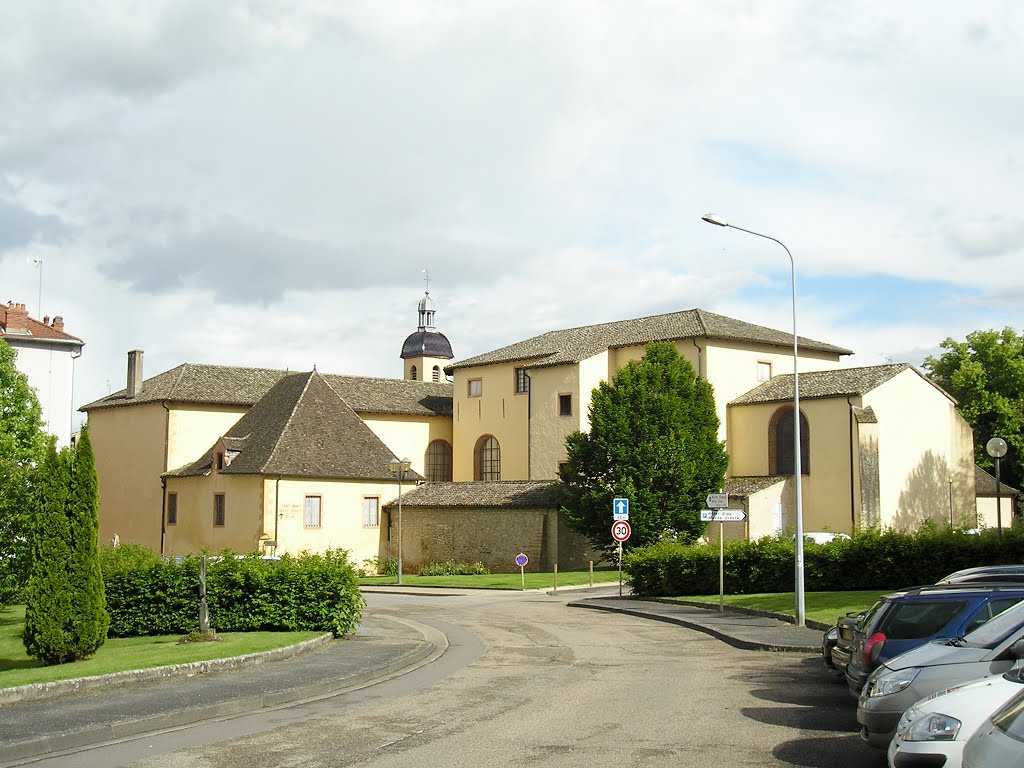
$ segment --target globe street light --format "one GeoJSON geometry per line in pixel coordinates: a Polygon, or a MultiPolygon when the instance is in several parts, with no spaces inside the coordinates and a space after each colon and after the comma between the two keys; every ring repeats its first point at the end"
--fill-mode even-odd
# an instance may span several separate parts
{"type": "Polygon", "coordinates": [[[795,550],[795,576],[796,626],[805,626],[804,559],[801,446],[798,359],[798,342],[796,318],[796,290],[795,261],[787,246],[777,238],[734,225],[718,215],[709,213],[701,218],[705,221],[718,226],[731,228],[776,242],[785,250],[790,261],[791,268],[793,348],[794,410],[794,469],[795,491],[795,523],[796,527],[795,550]]]}
{"type": "Polygon", "coordinates": [[[1002,540],[1003,532],[1001,518],[1001,492],[1000,469],[1000,459],[1007,454],[1007,442],[1001,438],[995,437],[986,442],[986,451],[994,460],[995,465],[998,535],[1002,540]]]}
{"type": "Polygon", "coordinates": [[[398,482],[398,510],[397,533],[397,584],[401,586],[402,582],[403,563],[402,556],[402,483],[406,473],[410,470],[411,464],[408,458],[400,460],[396,458],[391,460],[388,466],[392,474],[396,475],[398,482]]]}

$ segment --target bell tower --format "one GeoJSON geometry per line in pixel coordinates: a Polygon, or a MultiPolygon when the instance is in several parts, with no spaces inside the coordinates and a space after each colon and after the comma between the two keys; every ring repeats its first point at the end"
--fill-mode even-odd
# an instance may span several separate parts
{"type": "Polygon", "coordinates": [[[454,357],[449,340],[441,333],[436,330],[434,318],[436,310],[429,289],[429,271],[424,268],[426,286],[424,295],[418,304],[418,330],[407,337],[402,347],[401,356],[404,362],[403,379],[438,382],[446,381],[443,370],[445,365],[454,357]]]}

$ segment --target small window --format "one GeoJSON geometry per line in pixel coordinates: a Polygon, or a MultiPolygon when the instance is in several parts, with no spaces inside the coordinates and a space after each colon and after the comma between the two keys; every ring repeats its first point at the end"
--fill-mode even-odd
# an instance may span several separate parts
{"type": "Polygon", "coordinates": [[[380,501],[379,497],[363,497],[363,527],[379,527],[379,515],[380,501]]]}
{"type": "Polygon", "coordinates": [[[169,492],[167,499],[167,525],[176,525],[177,519],[177,492],[169,492]]]}
{"type": "Polygon", "coordinates": [[[571,394],[558,394],[558,403],[559,415],[564,417],[572,415],[572,398],[571,394]]]}
{"type": "Polygon", "coordinates": [[[482,396],[482,379],[470,379],[468,382],[468,397],[478,397],[482,396]]]}
{"type": "Polygon", "coordinates": [[[756,373],[758,382],[765,382],[770,380],[772,376],[772,363],[758,360],[756,373]]]}
{"type": "Polygon", "coordinates": [[[440,367],[435,365],[432,370],[432,381],[435,383],[439,383],[441,380],[441,371],[440,367]]]}
{"type": "Polygon", "coordinates": [[[215,455],[215,469],[219,471],[223,470],[225,466],[225,457],[223,452],[218,451],[215,455]]]}
{"type": "Polygon", "coordinates": [[[518,394],[528,392],[530,379],[526,368],[515,368],[515,392],[518,394]]]}
{"type": "Polygon", "coordinates": [[[223,527],[225,524],[226,515],[225,494],[221,493],[214,494],[214,527],[223,527]]]}
{"type": "Polygon", "coordinates": [[[321,528],[321,508],[322,500],[321,496],[305,496],[304,505],[304,528],[321,528]]]}
{"type": "Polygon", "coordinates": [[[425,458],[425,476],[428,482],[450,482],[452,478],[452,446],[446,440],[433,440],[428,445],[425,458]]]}
{"type": "Polygon", "coordinates": [[[410,379],[414,381],[417,380],[418,373],[417,371],[417,367],[415,366],[411,366],[410,371],[410,379]]]}

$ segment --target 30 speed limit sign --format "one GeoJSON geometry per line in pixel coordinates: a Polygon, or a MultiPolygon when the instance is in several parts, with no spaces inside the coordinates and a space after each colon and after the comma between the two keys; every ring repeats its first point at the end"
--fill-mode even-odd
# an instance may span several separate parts
{"type": "Polygon", "coordinates": [[[628,521],[615,521],[611,528],[611,534],[613,539],[618,542],[624,542],[631,536],[631,528],[628,521]]]}

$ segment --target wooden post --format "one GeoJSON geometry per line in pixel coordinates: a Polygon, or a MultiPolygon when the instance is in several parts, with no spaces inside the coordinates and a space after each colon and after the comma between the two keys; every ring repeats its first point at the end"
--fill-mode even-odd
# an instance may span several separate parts
{"type": "Polygon", "coordinates": [[[589,563],[589,586],[593,587],[594,571],[594,564],[592,560],[589,563]]]}
{"type": "Polygon", "coordinates": [[[557,591],[558,587],[558,567],[557,563],[553,563],[553,591],[557,591]]]}

